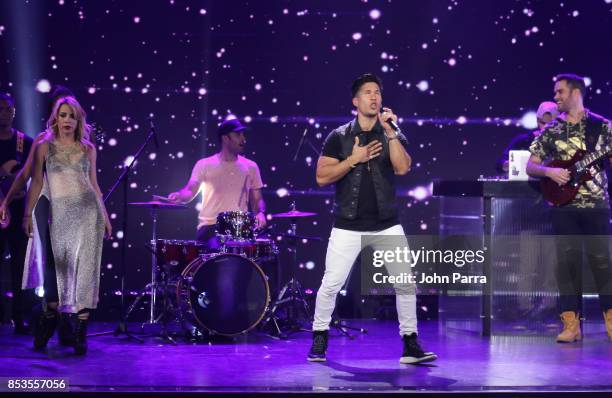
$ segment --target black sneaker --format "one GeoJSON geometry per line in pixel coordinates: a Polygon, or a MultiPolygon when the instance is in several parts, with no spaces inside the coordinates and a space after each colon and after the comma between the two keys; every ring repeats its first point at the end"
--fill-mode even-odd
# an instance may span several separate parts
{"type": "Polygon", "coordinates": [[[430,362],[436,360],[437,356],[432,352],[424,352],[417,342],[417,333],[411,333],[413,334],[403,336],[403,353],[400,359],[400,363],[405,364],[411,364],[425,362],[430,362]]]}
{"type": "Polygon", "coordinates": [[[313,331],[313,343],[307,357],[307,360],[313,362],[326,362],[326,351],[328,344],[328,331],[327,330],[323,331],[313,331]]]}

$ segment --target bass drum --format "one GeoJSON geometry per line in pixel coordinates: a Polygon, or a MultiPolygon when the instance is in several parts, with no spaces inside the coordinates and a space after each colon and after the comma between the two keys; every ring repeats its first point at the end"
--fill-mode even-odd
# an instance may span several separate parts
{"type": "Polygon", "coordinates": [[[187,266],[177,284],[177,295],[180,311],[187,320],[215,334],[233,336],[250,331],[263,319],[270,301],[270,293],[266,275],[256,263],[242,256],[234,254],[211,254],[196,259],[187,266]]]}

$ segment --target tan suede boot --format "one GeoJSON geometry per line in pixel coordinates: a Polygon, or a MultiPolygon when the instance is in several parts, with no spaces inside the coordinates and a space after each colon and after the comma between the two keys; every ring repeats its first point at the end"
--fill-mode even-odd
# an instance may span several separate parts
{"type": "Polygon", "coordinates": [[[604,314],[605,323],[606,327],[607,335],[611,342],[612,340],[612,309],[608,309],[604,314]]]}
{"type": "Polygon", "coordinates": [[[571,343],[582,339],[581,332],[579,314],[572,311],[566,311],[561,314],[561,319],[563,323],[563,328],[562,332],[558,335],[556,341],[560,343],[571,343]]]}

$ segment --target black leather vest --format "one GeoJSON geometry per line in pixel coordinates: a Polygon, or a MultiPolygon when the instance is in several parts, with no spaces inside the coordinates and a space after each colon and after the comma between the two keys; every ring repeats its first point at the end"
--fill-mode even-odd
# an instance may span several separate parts
{"type": "MultiPolygon", "coordinates": [[[[334,215],[351,220],[357,219],[357,213],[362,173],[372,173],[373,183],[375,188],[374,192],[378,209],[378,220],[385,220],[397,216],[396,194],[395,189],[395,174],[390,160],[389,145],[383,134],[381,140],[383,146],[381,155],[370,161],[368,171],[368,163],[360,163],[340,180],[335,183],[336,187],[334,209],[334,215]]],[[[344,160],[350,156],[355,142],[355,137],[361,133],[355,119],[350,122],[335,129],[329,134],[338,134],[341,144],[340,161],[344,160]]],[[[399,138],[405,145],[406,139],[403,134],[399,133],[399,138]]]]}

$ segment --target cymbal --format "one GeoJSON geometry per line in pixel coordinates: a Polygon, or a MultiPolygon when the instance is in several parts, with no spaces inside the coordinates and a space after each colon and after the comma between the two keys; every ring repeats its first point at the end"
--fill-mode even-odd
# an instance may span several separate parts
{"type": "Polygon", "coordinates": [[[133,202],[127,203],[130,205],[140,207],[156,208],[171,209],[186,209],[187,207],[186,205],[180,204],[171,203],[159,201],[149,201],[147,202],[133,202]]]}
{"type": "Polygon", "coordinates": [[[316,216],[317,214],[318,213],[308,212],[304,212],[296,210],[291,210],[291,211],[283,213],[281,213],[271,214],[272,218],[294,218],[307,217],[316,216]]]}

